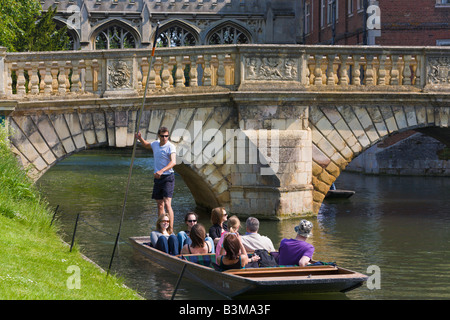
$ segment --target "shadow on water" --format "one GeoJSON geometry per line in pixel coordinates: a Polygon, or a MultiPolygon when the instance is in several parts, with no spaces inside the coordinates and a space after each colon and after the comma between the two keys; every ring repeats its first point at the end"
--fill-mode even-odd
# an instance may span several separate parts
{"type": "MultiPolygon", "coordinates": [[[[310,218],[314,225],[313,236],[308,240],[316,247],[314,259],[325,261],[335,261],[341,266],[366,274],[369,266],[376,265],[381,269],[381,290],[370,290],[365,286],[344,294],[304,295],[300,294],[277,297],[283,299],[450,299],[450,275],[447,271],[450,267],[450,214],[449,210],[450,188],[450,178],[442,178],[371,176],[343,172],[336,183],[338,188],[355,190],[356,194],[348,200],[325,200],[318,216],[310,218]]],[[[130,152],[103,149],[79,153],[64,160],[51,168],[36,184],[53,207],[60,206],[57,217],[64,239],[69,243],[74,227],[75,218],[78,212],[84,221],[78,225],[76,239],[85,254],[106,270],[108,267],[120,219],[130,162],[130,152]]],[[[138,153],[135,161],[120,242],[114,261],[112,272],[125,279],[126,284],[135,289],[148,299],[169,299],[173,292],[178,276],[149,261],[134,251],[128,243],[128,237],[147,235],[155,228],[157,207],[151,197],[153,182],[152,174],[153,158],[147,153],[138,153]]],[[[193,198],[180,176],[176,176],[176,186],[173,203],[175,218],[174,226],[177,231],[184,230],[184,214],[196,207],[193,198]]],[[[269,236],[277,249],[282,238],[295,238],[294,226],[298,223],[297,219],[283,221],[261,221],[260,233],[269,236]]],[[[204,287],[183,279],[177,292],[176,299],[214,300],[224,298],[204,287]]],[[[199,220],[207,229],[210,225],[209,216],[201,212],[199,220]]]]}

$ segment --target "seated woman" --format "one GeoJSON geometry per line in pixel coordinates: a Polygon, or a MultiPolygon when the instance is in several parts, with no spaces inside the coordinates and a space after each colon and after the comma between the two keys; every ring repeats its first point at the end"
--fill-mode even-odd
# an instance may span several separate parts
{"type": "Polygon", "coordinates": [[[177,237],[173,233],[172,229],[170,226],[170,221],[169,216],[166,212],[158,217],[156,224],[157,231],[152,231],[150,235],[151,242],[153,247],[161,251],[168,253],[172,255],[179,255],[179,247],[177,237]]]}
{"type": "Polygon", "coordinates": [[[243,268],[250,262],[258,261],[261,258],[258,256],[254,256],[250,259],[248,258],[247,253],[242,243],[238,234],[230,233],[225,236],[223,244],[226,254],[221,256],[219,265],[222,270],[237,269],[243,268]]]}
{"type": "Polygon", "coordinates": [[[191,243],[184,245],[181,251],[182,254],[204,254],[213,252],[213,245],[212,241],[205,241],[206,233],[204,226],[201,224],[196,224],[191,228],[190,237],[191,243]]]}
{"type": "Polygon", "coordinates": [[[227,213],[223,207],[217,207],[212,210],[211,215],[211,221],[212,225],[209,229],[209,235],[216,244],[218,240],[224,232],[228,230],[227,225],[225,222],[227,221],[227,213]]]}

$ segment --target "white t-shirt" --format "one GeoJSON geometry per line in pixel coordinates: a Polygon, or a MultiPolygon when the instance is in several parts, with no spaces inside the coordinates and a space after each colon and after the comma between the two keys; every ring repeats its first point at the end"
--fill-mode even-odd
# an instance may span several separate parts
{"type": "MultiPolygon", "coordinates": [[[[154,171],[155,173],[160,170],[167,166],[171,160],[171,155],[172,153],[176,153],[176,149],[174,145],[168,141],[167,143],[162,146],[161,147],[160,142],[159,140],[151,142],[151,146],[153,151],[154,159],[154,171]]],[[[162,174],[169,174],[174,173],[174,169],[170,169],[166,171],[162,174]]]]}

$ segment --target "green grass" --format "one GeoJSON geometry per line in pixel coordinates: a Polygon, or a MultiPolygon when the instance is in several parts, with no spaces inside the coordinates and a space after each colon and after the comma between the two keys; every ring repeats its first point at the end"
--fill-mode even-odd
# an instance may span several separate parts
{"type": "Polygon", "coordinates": [[[141,299],[135,291],[124,286],[122,280],[112,275],[108,276],[93,264],[84,259],[76,246],[70,253],[68,246],[64,244],[58,234],[57,225],[50,226],[52,214],[48,205],[36,189],[24,170],[20,168],[16,159],[10,151],[5,127],[0,122],[0,300],[78,300],[141,299]]]}

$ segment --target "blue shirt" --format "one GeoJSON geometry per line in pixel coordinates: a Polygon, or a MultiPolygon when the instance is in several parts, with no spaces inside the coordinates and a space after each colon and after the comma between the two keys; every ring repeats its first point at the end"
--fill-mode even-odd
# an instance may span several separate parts
{"type": "MultiPolygon", "coordinates": [[[[159,140],[151,143],[152,151],[153,149],[154,161],[154,171],[155,173],[160,170],[167,166],[171,160],[171,155],[172,153],[176,153],[176,149],[174,145],[168,141],[165,145],[161,146],[160,147],[160,142],[159,140]]],[[[174,173],[174,170],[172,168],[162,173],[165,175],[174,173]]]]}

